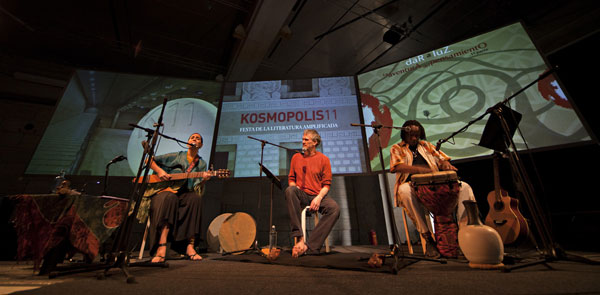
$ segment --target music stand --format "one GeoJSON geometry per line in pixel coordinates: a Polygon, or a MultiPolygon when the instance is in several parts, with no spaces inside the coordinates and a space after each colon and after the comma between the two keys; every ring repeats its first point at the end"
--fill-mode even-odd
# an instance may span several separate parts
{"type": "Polygon", "coordinates": [[[270,193],[270,204],[269,225],[269,233],[272,228],[273,224],[272,220],[273,212],[273,196],[274,186],[277,186],[281,191],[282,189],[282,185],[280,179],[273,174],[269,169],[262,164],[258,163],[261,168],[261,171],[263,171],[267,177],[271,180],[270,193]]]}
{"type": "Polygon", "coordinates": [[[503,136],[508,136],[512,138],[523,115],[502,104],[498,107],[502,116],[499,116],[496,112],[492,112],[484,129],[480,141],[478,145],[497,151],[503,152],[506,151],[506,140],[503,136]],[[508,135],[506,135],[501,122],[505,118],[509,118],[506,122],[508,129],[508,135]]]}
{"type": "Polygon", "coordinates": [[[271,178],[272,184],[273,184],[277,186],[281,191],[282,189],[282,185],[280,179],[273,174],[269,169],[262,164],[260,163],[257,164],[261,167],[261,169],[270,180],[271,178]]]}

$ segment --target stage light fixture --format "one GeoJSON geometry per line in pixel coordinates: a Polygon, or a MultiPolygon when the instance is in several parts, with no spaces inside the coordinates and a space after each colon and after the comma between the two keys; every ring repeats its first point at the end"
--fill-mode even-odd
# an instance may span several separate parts
{"type": "Polygon", "coordinates": [[[396,45],[401,39],[404,34],[404,30],[400,27],[393,25],[392,28],[385,32],[383,36],[383,41],[388,43],[392,45],[396,45]]]}

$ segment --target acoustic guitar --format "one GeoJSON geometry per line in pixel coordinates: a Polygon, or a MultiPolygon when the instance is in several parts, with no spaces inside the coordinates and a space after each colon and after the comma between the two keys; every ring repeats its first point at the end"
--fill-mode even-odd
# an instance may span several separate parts
{"type": "Polygon", "coordinates": [[[519,201],[509,196],[507,192],[500,187],[499,172],[499,165],[498,154],[495,154],[493,161],[494,173],[494,191],[490,192],[487,197],[490,209],[485,220],[485,224],[495,229],[501,237],[504,244],[508,244],[519,243],[529,235],[529,227],[525,219],[520,212],[518,207],[519,201]]]}
{"type": "MultiPolygon", "coordinates": [[[[226,178],[230,176],[230,171],[227,169],[220,169],[212,171],[193,172],[185,173],[176,173],[170,174],[171,178],[168,180],[164,180],[160,179],[158,175],[155,174],[147,176],[148,182],[148,186],[145,192],[144,191],[144,196],[147,197],[170,188],[178,188],[182,186],[186,179],[195,178],[203,178],[209,176],[211,177],[226,178]]],[[[132,182],[142,182],[143,178],[134,178],[132,182]]]]}

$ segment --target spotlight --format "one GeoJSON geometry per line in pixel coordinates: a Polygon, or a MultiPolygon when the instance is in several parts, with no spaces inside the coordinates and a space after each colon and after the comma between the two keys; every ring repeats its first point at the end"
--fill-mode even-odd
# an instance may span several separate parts
{"type": "Polygon", "coordinates": [[[404,34],[404,30],[401,28],[395,25],[393,25],[391,29],[384,33],[383,37],[383,41],[388,43],[392,45],[396,45],[400,40],[404,34]]]}

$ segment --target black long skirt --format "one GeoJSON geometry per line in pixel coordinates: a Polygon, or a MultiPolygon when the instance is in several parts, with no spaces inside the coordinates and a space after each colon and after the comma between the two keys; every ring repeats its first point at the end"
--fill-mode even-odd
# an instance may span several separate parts
{"type": "Polygon", "coordinates": [[[200,230],[202,197],[194,192],[186,192],[179,195],[169,192],[162,192],[152,197],[151,202],[149,215],[150,221],[149,242],[151,253],[154,253],[158,247],[161,233],[159,229],[166,225],[170,228],[169,232],[168,241],[173,241],[177,242],[196,237],[200,230]]]}

